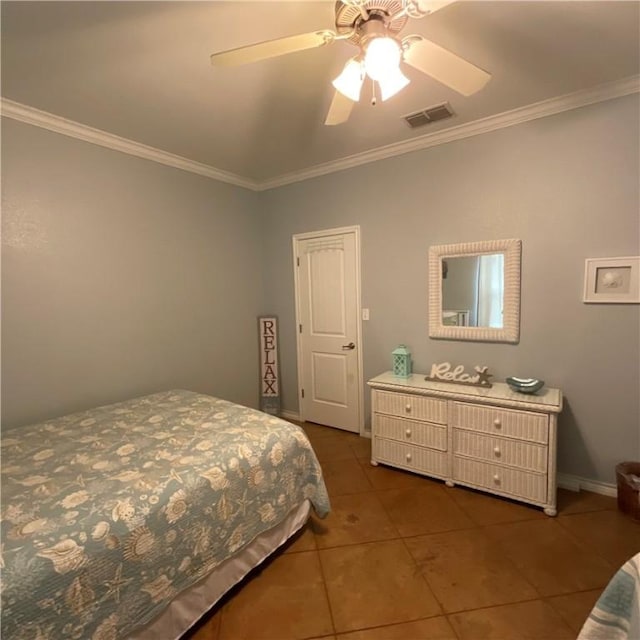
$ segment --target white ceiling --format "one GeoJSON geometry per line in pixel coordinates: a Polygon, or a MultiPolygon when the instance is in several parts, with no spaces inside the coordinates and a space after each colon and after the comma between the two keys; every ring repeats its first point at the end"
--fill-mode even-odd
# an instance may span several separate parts
{"type": "Polygon", "coordinates": [[[419,33],[490,72],[493,78],[482,91],[465,98],[410,67],[404,69],[412,84],[388,102],[370,106],[366,90],[347,123],[331,128],[323,124],[334,91],[330,83],[355,50],[347,41],[235,68],[212,68],[208,57],[211,53],[274,38],[334,27],[334,1],[94,2],[6,1],[2,1],[2,97],[168,152],[257,183],[273,180],[321,165],[476,121],[552,98],[639,75],[640,71],[640,2],[630,1],[458,1],[425,18],[410,21],[401,34],[419,33]],[[401,116],[448,100],[456,114],[452,119],[411,130],[401,116]]]}

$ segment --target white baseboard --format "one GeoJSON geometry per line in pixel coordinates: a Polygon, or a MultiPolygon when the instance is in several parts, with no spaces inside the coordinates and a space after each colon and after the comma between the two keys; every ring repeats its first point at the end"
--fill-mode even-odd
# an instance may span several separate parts
{"type": "Polygon", "coordinates": [[[280,417],[287,420],[301,421],[300,414],[296,412],[285,410],[280,412],[280,417]]]}
{"type": "Polygon", "coordinates": [[[581,490],[585,490],[595,493],[612,497],[617,497],[617,485],[588,479],[573,475],[557,473],[557,483],[558,487],[577,492],[581,490]]]}
{"type": "MultiPolygon", "coordinates": [[[[296,412],[287,410],[280,411],[280,417],[286,420],[293,421],[302,422],[300,414],[296,412]]],[[[371,438],[371,430],[365,431],[359,433],[360,437],[371,438]]]]}

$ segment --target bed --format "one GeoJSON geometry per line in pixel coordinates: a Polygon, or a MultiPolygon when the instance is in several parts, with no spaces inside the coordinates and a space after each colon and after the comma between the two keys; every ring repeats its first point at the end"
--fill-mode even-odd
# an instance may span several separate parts
{"type": "Polygon", "coordinates": [[[578,640],[638,640],[640,636],[640,552],[625,563],[616,573],[610,581],[593,608],[579,633],[578,640]]]}
{"type": "Polygon", "coordinates": [[[181,637],[227,590],[302,527],[312,508],[322,518],[329,512],[329,502],[319,463],[302,429],[274,416],[213,397],[175,389],[3,432],[2,439],[2,637],[6,640],[75,638],[103,640],[181,637]]]}

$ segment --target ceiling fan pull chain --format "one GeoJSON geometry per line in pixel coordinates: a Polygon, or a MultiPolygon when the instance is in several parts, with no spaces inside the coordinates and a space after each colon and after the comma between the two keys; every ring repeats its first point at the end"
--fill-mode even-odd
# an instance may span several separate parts
{"type": "Polygon", "coordinates": [[[376,84],[374,80],[371,80],[372,92],[371,104],[372,106],[376,106],[377,102],[376,89],[376,84]]]}

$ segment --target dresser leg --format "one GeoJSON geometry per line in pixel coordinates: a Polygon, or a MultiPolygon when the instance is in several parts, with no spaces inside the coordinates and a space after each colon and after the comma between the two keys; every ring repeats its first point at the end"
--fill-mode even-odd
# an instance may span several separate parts
{"type": "Polygon", "coordinates": [[[549,516],[553,517],[557,515],[557,509],[554,507],[545,507],[544,509],[544,513],[549,516]]]}
{"type": "Polygon", "coordinates": [[[445,480],[445,484],[446,486],[451,488],[455,486],[454,482],[450,480],[445,480]]]}
{"type": "Polygon", "coordinates": [[[371,460],[370,464],[373,466],[378,466],[378,462],[373,460],[371,460]]]}

